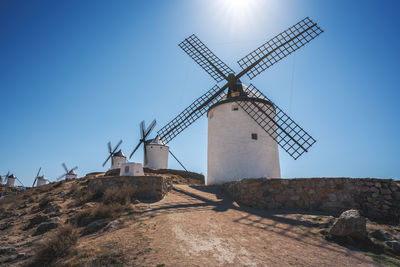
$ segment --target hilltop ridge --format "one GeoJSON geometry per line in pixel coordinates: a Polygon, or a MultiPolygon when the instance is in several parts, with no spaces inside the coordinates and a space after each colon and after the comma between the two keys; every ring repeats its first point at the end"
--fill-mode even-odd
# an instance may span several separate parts
{"type": "MultiPolygon", "coordinates": [[[[2,235],[0,242],[0,263],[5,266],[233,266],[286,266],[290,265],[311,266],[376,266],[377,262],[395,265],[400,263],[398,258],[384,254],[376,254],[338,244],[327,239],[325,234],[335,219],[327,213],[277,210],[263,210],[244,206],[226,195],[220,186],[202,186],[204,176],[194,173],[170,170],[153,171],[145,170],[146,177],[120,177],[102,173],[92,173],[81,179],[63,181],[19,192],[12,192],[0,200],[0,228],[2,235]],[[145,198],[138,197],[137,192],[154,192],[153,188],[159,193],[153,195],[145,193],[145,198]],[[161,199],[152,199],[147,196],[161,196],[161,199]]],[[[367,231],[383,230],[400,239],[400,230],[398,226],[382,225],[368,221],[367,231]]]]}

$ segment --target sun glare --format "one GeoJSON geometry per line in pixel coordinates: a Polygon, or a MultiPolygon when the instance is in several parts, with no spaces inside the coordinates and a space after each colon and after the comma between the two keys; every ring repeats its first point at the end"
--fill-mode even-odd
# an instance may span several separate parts
{"type": "Polygon", "coordinates": [[[245,28],[249,21],[254,18],[255,8],[257,8],[257,2],[260,0],[220,0],[215,2],[219,4],[217,8],[224,14],[223,22],[230,24],[227,26],[232,30],[237,30],[243,27],[245,28]]]}
{"type": "Polygon", "coordinates": [[[227,4],[231,6],[231,7],[235,9],[239,9],[247,7],[247,5],[252,1],[244,0],[226,0],[227,4]]]}

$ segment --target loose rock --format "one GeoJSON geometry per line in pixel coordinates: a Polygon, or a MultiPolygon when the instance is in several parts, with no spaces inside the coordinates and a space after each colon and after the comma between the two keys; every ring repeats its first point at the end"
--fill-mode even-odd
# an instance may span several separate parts
{"type": "Polygon", "coordinates": [[[101,219],[103,220],[98,220],[91,223],[86,226],[81,235],[82,236],[91,234],[96,232],[105,227],[108,223],[108,219],[101,219]]]}
{"type": "Polygon", "coordinates": [[[387,232],[380,230],[376,230],[371,233],[371,236],[377,239],[378,240],[382,241],[386,241],[390,240],[390,236],[387,232]]]}
{"type": "Polygon", "coordinates": [[[39,224],[48,220],[49,218],[48,216],[41,214],[39,214],[35,216],[28,221],[30,222],[29,225],[25,228],[28,229],[29,229],[39,224]]]}
{"type": "Polygon", "coordinates": [[[396,241],[387,241],[386,244],[398,255],[400,255],[400,242],[396,241]]]}
{"type": "Polygon", "coordinates": [[[43,234],[49,231],[58,227],[59,225],[59,223],[55,222],[42,222],[38,227],[35,233],[34,232],[34,236],[43,234]]]}
{"type": "Polygon", "coordinates": [[[357,210],[349,210],[342,213],[338,219],[334,224],[330,230],[329,233],[334,236],[339,236],[341,237],[348,236],[360,239],[364,239],[367,235],[366,228],[366,221],[364,217],[360,215],[357,210]]]}
{"type": "Polygon", "coordinates": [[[0,248],[0,255],[6,255],[15,254],[17,253],[16,249],[12,247],[7,247],[9,248],[0,248]]]}

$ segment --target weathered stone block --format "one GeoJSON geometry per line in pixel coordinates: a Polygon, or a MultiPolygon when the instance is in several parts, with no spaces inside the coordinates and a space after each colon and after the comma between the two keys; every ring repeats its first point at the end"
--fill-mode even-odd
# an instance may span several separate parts
{"type": "Polygon", "coordinates": [[[332,202],[333,202],[337,200],[337,196],[336,195],[331,193],[332,194],[328,194],[328,199],[332,202]]]}
{"type": "Polygon", "coordinates": [[[300,196],[298,195],[294,195],[290,197],[290,200],[294,200],[295,201],[300,199],[300,196]]]}

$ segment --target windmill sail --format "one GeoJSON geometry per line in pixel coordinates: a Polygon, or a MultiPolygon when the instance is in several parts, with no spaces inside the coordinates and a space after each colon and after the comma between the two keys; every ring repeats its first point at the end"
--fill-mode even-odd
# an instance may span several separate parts
{"type": "Polygon", "coordinates": [[[193,34],[187,38],[182,42],[178,45],[198,64],[217,82],[224,80],[226,80],[229,74],[233,73],[235,72],[231,69],[223,62],[210,50],[206,47],[202,41],[201,41],[193,34]]]}
{"type": "Polygon", "coordinates": [[[268,134],[287,152],[295,159],[296,159],[309,149],[316,141],[277,106],[274,104],[253,86],[254,94],[243,95],[240,79],[243,75],[247,75],[251,79],[303,46],[318,36],[323,32],[314,22],[307,17],[278,35],[249,54],[238,61],[238,63],[242,69],[240,73],[235,75],[233,71],[212,52],[193,34],[178,45],[218,83],[224,79],[228,82],[220,88],[216,85],[211,89],[196,100],[166,125],[160,129],[157,133],[160,139],[166,144],[169,142],[200,117],[225,94],[229,97],[249,97],[248,101],[238,101],[242,107],[268,134]],[[264,101],[253,101],[257,98],[264,101]],[[228,93],[224,92],[229,87],[228,93]]]}
{"type": "Polygon", "coordinates": [[[265,70],[311,41],[323,32],[313,21],[306,17],[306,18],[279,34],[238,61],[238,63],[243,70],[239,75],[238,73],[239,79],[244,73],[251,79],[252,79],[265,70]]]}
{"type": "Polygon", "coordinates": [[[316,140],[294,121],[283,111],[253,85],[251,84],[244,90],[248,95],[250,101],[237,101],[237,104],[260,126],[291,156],[296,159],[309,149],[316,141],[316,140]],[[250,99],[262,99],[268,102],[254,101],[250,99]]]}
{"type": "Polygon", "coordinates": [[[208,91],[197,99],[190,105],[166,125],[157,132],[157,134],[162,141],[166,144],[169,142],[190,125],[204,114],[217,100],[220,96],[224,94],[223,90],[224,91],[227,87],[227,85],[221,88],[216,85],[208,91]]]}
{"type": "Polygon", "coordinates": [[[120,145],[121,145],[123,141],[121,139],[112,151],[112,149],[111,142],[108,142],[107,145],[109,153],[109,155],[104,162],[102,166],[104,167],[105,165],[108,161],[114,154],[117,150],[120,145]]]}

